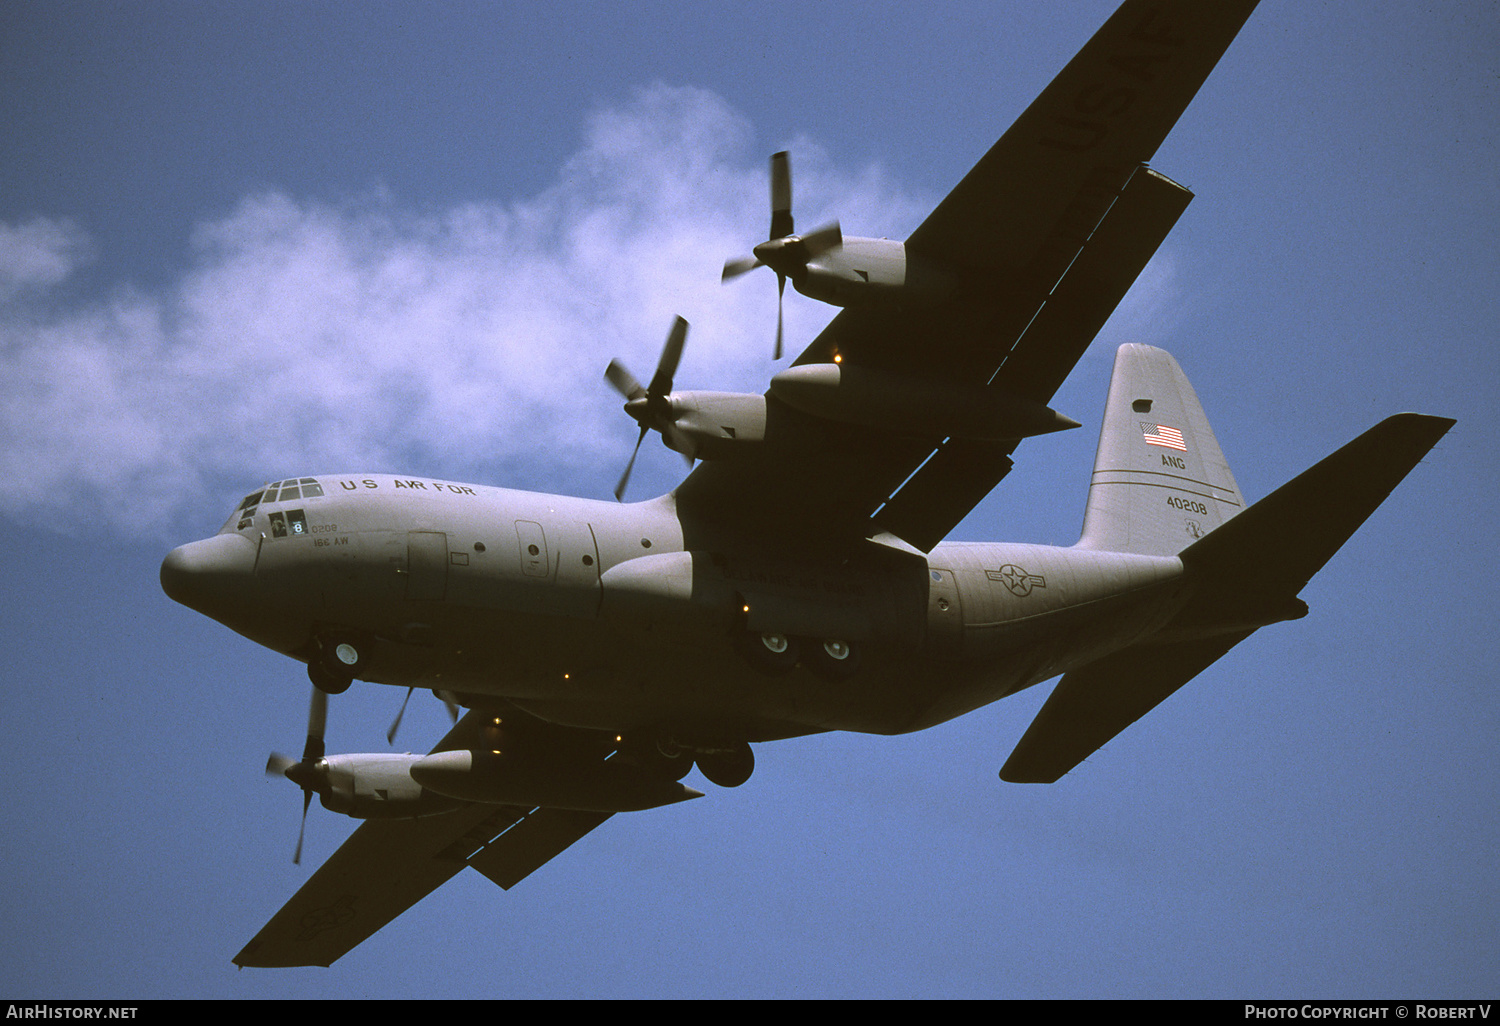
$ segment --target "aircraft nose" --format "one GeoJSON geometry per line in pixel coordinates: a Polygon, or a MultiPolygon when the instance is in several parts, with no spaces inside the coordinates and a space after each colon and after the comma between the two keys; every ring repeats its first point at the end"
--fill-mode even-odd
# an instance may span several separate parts
{"type": "Polygon", "coordinates": [[[175,601],[210,615],[224,602],[233,600],[236,586],[250,579],[254,571],[256,551],[254,543],[238,534],[221,534],[174,548],[165,558],[161,567],[160,578],[164,592],[175,601]]]}

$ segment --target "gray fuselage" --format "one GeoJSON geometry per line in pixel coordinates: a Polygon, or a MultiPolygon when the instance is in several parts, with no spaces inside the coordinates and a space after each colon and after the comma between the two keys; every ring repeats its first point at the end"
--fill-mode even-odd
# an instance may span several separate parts
{"type": "Polygon", "coordinates": [[[244,504],[217,536],[174,549],[162,567],[167,593],[269,648],[306,661],[326,632],[355,632],[371,642],[361,679],[452,692],[471,705],[493,695],[561,725],[618,731],[649,729],[682,737],[764,740],[824,730],[900,733],[932,726],[1127,645],[1158,629],[1182,605],[1182,565],[1179,559],[1022,544],[946,543],[926,556],[869,542],[865,555],[828,561],[763,552],[686,552],[673,497],[626,505],[426,479],[360,474],[283,482],[280,500],[244,504]],[[807,647],[835,639],[859,651],[858,664],[834,678],[800,665],[780,675],[757,671],[736,640],[776,631],[807,647]]]}

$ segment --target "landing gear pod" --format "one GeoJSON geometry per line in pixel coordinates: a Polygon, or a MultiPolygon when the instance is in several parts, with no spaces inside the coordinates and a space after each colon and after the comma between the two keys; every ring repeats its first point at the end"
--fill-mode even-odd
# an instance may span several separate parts
{"type": "Polygon", "coordinates": [[[618,758],[591,764],[578,764],[560,760],[472,750],[438,752],[417,760],[410,770],[411,777],[428,790],[457,799],[487,803],[613,813],[653,808],[703,796],[702,792],[652,772],[628,760],[618,758]]]}

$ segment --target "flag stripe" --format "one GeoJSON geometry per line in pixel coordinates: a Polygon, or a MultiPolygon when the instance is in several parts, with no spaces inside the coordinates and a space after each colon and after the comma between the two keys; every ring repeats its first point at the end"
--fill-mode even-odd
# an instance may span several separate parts
{"type": "Polygon", "coordinates": [[[1159,446],[1185,452],[1188,450],[1182,432],[1172,427],[1158,424],[1154,432],[1148,431],[1143,431],[1143,438],[1146,444],[1159,446]]]}

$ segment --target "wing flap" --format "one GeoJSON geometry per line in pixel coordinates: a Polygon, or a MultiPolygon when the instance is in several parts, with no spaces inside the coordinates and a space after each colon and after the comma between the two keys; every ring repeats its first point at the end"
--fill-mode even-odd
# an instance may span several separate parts
{"type": "Polygon", "coordinates": [[[556,809],[538,809],[515,824],[481,850],[468,857],[468,864],[505,889],[510,888],[611,817],[612,813],[587,812],[556,809]]]}

